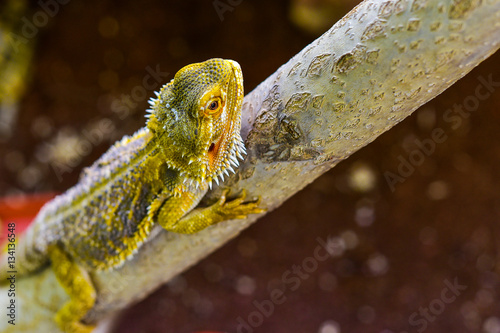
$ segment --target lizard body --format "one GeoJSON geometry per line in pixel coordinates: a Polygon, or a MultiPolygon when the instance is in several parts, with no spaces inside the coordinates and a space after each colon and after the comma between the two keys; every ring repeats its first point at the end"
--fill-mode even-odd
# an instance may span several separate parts
{"type": "MultiPolygon", "coordinates": [[[[215,205],[203,208],[195,208],[212,183],[237,164],[245,148],[240,136],[241,108],[243,97],[243,86],[241,70],[238,64],[232,60],[213,59],[183,67],[169,83],[162,87],[156,98],[149,101],[152,107],[149,111],[147,125],[130,137],[126,136],[112,147],[90,167],[85,169],[78,184],[43,207],[18,246],[16,268],[19,275],[26,275],[50,263],[58,279],[70,296],[70,300],[56,315],[55,320],[64,332],[90,332],[91,328],[79,321],[94,304],[96,295],[89,273],[96,270],[111,269],[122,264],[133,255],[151,234],[156,225],[173,232],[194,233],[221,221],[261,212],[258,202],[242,203],[246,194],[226,203],[225,191],[215,205]]],[[[2,268],[7,267],[5,255],[2,259],[2,268]]]]}

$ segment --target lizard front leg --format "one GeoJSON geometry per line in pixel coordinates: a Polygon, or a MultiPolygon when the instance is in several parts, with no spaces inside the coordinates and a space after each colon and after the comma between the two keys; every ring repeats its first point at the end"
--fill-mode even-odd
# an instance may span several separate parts
{"type": "Polygon", "coordinates": [[[92,282],[88,273],[81,268],[77,263],[73,261],[59,245],[51,245],[48,249],[48,253],[50,258],[52,267],[57,279],[71,298],[55,315],[55,321],[61,330],[66,333],[91,333],[95,326],[84,325],[81,321],[83,317],[94,305],[96,298],[96,292],[92,282]]]}
{"type": "Polygon", "coordinates": [[[260,198],[255,202],[250,202],[244,203],[246,192],[244,189],[238,197],[230,201],[226,201],[228,190],[224,190],[218,201],[212,205],[207,207],[193,209],[187,214],[179,219],[179,207],[186,206],[193,194],[186,193],[178,197],[170,198],[161,208],[158,215],[158,221],[163,228],[169,231],[186,234],[193,234],[204,229],[209,226],[224,221],[234,219],[242,219],[251,214],[263,213],[265,210],[258,207],[260,203],[260,198]]]}

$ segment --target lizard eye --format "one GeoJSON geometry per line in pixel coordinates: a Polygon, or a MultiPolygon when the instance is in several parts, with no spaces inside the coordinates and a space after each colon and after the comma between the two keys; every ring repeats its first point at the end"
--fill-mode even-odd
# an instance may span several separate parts
{"type": "Polygon", "coordinates": [[[219,105],[218,106],[218,101],[212,101],[210,105],[208,107],[209,110],[215,110],[217,109],[219,105]]]}
{"type": "Polygon", "coordinates": [[[208,115],[215,115],[221,111],[222,107],[222,102],[220,97],[216,97],[208,101],[205,107],[206,113],[208,115]]]}

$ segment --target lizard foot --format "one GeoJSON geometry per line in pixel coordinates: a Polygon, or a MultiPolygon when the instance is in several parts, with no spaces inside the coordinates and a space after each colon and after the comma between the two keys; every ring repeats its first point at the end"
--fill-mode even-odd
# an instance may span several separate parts
{"type": "MultiPolygon", "coordinates": [[[[225,221],[235,219],[241,219],[245,218],[250,214],[255,214],[264,212],[265,210],[258,207],[261,202],[260,198],[253,202],[244,202],[247,192],[243,190],[239,196],[232,200],[227,201],[228,190],[224,190],[217,202],[210,206],[197,208],[193,210],[179,220],[170,220],[168,214],[172,214],[171,206],[163,206],[158,219],[161,226],[165,229],[174,232],[186,234],[193,234],[202,230],[212,225],[225,221]]],[[[183,200],[181,196],[179,200],[183,200]]]]}
{"type": "Polygon", "coordinates": [[[266,211],[265,209],[259,208],[261,201],[260,196],[257,201],[251,202],[244,202],[246,197],[246,190],[243,189],[239,195],[234,200],[226,201],[229,190],[227,189],[222,192],[221,196],[217,202],[211,207],[213,209],[214,213],[220,216],[221,220],[240,219],[246,218],[250,214],[255,214],[262,213],[266,211]]]}

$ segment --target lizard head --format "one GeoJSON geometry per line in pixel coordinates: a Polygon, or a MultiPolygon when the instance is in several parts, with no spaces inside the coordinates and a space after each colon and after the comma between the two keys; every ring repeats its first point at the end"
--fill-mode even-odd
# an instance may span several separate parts
{"type": "Polygon", "coordinates": [[[245,150],[240,134],[241,124],[241,109],[243,98],[243,79],[241,69],[238,63],[231,60],[211,59],[204,62],[188,65],[177,72],[173,80],[164,86],[157,95],[158,98],[150,101],[151,107],[147,126],[160,140],[160,146],[167,158],[169,166],[179,171],[188,184],[198,185],[207,182],[210,186],[212,181],[218,182],[218,177],[223,178],[223,173],[228,174],[228,170],[233,170],[231,164],[236,167],[245,150]]]}

